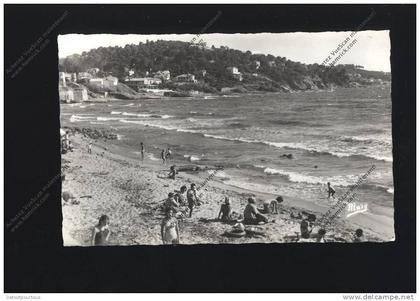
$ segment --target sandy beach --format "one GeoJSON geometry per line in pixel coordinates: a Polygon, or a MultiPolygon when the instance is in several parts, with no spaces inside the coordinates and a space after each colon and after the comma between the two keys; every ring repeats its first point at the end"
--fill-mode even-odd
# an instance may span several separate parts
{"type": "MultiPolygon", "coordinates": [[[[88,143],[93,140],[86,135],[74,131],[70,137],[75,150],[62,155],[62,167],[65,177],[62,192],[69,191],[80,203],[76,205],[63,204],[63,238],[65,246],[91,246],[91,232],[101,214],[109,215],[111,235],[109,239],[109,245],[161,245],[160,226],[163,215],[159,209],[169,192],[179,189],[182,185],[199,184],[205,182],[209,177],[209,171],[191,172],[180,172],[175,180],[160,177],[168,172],[170,164],[178,164],[174,162],[164,165],[160,162],[147,159],[141,162],[124,155],[125,150],[103,138],[94,140],[91,154],[87,153],[88,143]]],[[[250,195],[256,196],[258,206],[262,208],[262,200],[275,199],[276,195],[257,193],[225,184],[213,177],[201,191],[203,204],[196,208],[192,217],[180,220],[180,244],[257,243],[271,243],[292,242],[287,236],[294,236],[299,230],[301,220],[290,217],[291,212],[295,214],[303,210],[319,216],[326,209],[305,201],[283,195],[284,200],[280,214],[267,214],[270,223],[259,226],[264,229],[265,237],[252,237],[232,238],[223,236],[225,231],[232,229],[232,225],[226,224],[216,220],[222,202],[225,196],[229,196],[234,212],[242,213],[250,195]]],[[[326,242],[350,242],[360,220],[366,225],[363,215],[357,215],[355,221],[337,220],[327,229],[326,242]]],[[[384,242],[390,238],[364,227],[366,241],[384,242]]],[[[315,242],[315,240],[308,239],[301,242],[315,242]]]]}

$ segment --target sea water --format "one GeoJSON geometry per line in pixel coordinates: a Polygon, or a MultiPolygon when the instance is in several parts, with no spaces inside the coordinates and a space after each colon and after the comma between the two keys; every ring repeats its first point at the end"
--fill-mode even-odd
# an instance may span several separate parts
{"type": "Polygon", "coordinates": [[[333,91],[316,91],[293,93],[278,93],[246,94],[225,96],[118,101],[89,105],[61,105],[61,123],[82,127],[110,128],[118,134],[120,139],[114,142],[130,149],[130,156],[139,157],[140,141],[145,144],[148,159],[158,160],[162,149],[171,147],[176,160],[205,165],[220,165],[224,167],[223,173],[216,176],[228,184],[252,190],[296,197],[325,206],[330,205],[331,201],[327,199],[326,183],[330,182],[337,191],[337,196],[341,195],[375,164],[375,169],[357,191],[358,202],[369,204],[369,214],[393,216],[392,131],[391,121],[392,107],[389,87],[369,87],[365,88],[344,88],[333,91]]]}

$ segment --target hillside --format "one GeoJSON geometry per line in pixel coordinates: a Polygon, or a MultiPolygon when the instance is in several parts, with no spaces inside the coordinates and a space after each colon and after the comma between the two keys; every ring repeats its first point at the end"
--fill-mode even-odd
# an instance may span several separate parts
{"type": "Polygon", "coordinates": [[[225,87],[235,87],[241,91],[280,91],[324,89],[335,86],[343,87],[376,84],[380,84],[391,80],[389,73],[363,70],[363,67],[352,65],[338,65],[328,69],[324,66],[317,64],[304,64],[273,55],[253,54],[249,51],[245,52],[224,47],[217,48],[177,41],[150,41],[136,45],[127,45],[123,47],[102,47],[85,52],[80,55],[75,54],[60,60],[59,71],[72,72],[78,72],[85,71],[90,68],[99,68],[105,73],[118,77],[122,81],[126,78],[129,70],[133,70],[135,75],[140,77],[161,70],[170,70],[172,79],[177,75],[189,73],[195,75],[198,83],[185,86],[177,86],[170,82],[161,83],[161,87],[179,90],[195,90],[212,93],[220,90],[225,87]],[[229,67],[237,67],[242,77],[241,82],[226,69],[229,67]]]}

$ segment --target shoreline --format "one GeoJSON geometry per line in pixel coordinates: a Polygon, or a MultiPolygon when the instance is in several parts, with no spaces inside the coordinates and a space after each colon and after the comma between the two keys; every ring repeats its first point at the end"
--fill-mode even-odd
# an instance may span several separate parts
{"type": "MultiPolygon", "coordinates": [[[[100,214],[109,214],[112,234],[109,243],[113,245],[153,245],[160,244],[160,222],[163,217],[155,210],[171,191],[193,182],[199,184],[203,182],[208,173],[204,172],[192,173],[180,172],[176,180],[157,178],[158,173],[166,172],[171,164],[184,164],[185,162],[174,161],[164,166],[160,161],[145,160],[140,166],[139,161],[126,155],[126,149],[102,139],[97,139],[93,144],[93,154],[87,154],[87,145],[92,139],[76,133],[71,139],[75,148],[73,152],[62,155],[67,180],[63,183],[63,191],[69,191],[77,197],[87,195],[91,198],[78,198],[80,205],[63,205],[63,238],[65,246],[72,245],[85,246],[89,245],[90,233],[100,214]]],[[[269,220],[274,222],[262,226],[266,232],[266,238],[228,238],[220,235],[231,229],[231,225],[212,220],[216,218],[223,196],[230,196],[234,212],[242,213],[248,196],[252,195],[259,199],[274,199],[277,195],[253,191],[226,184],[214,177],[206,185],[203,195],[203,203],[191,217],[181,222],[181,244],[223,243],[264,243],[287,242],[284,236],[293,235],[299,231],[300,220],[291,218],[289,214],[303,211],[314,213],[318,217],[328,209],[307,201],[289,197],[284,194],[283,213],[278,215],[267,214],[269,220]]],[[[334,242],[350,241],[357,224],[363,224],[367,241],[381,242],[390,241],[389,237],[373,231],[365,224],[369,217],[359,214],[353,218],[354,222],[339,220],[333,223],[326,236],[327,240],[334,242]]]]}
{"type": "MultiPolygon", "coordinates": [[[[240,97],[244,95],[254,95],[277,94],[293,94],[302,93],[319,92],[317,93],[327,92],[325,93],[333,92],[338,89],[352,89],[356,88],[360,89],[375,88],[389,88],[390,84],[375,84],[373,85],[361,85],[356,87],[350,86],[342,86],[332,85],[329,87],[313,89],[291,89],[287,91],[271,91],[251,90],[247,90],[243,92],[228,92],[230,91],[222,92],[220,91],[212,93],[210,92],[202,92],[197,94],[191,93],[195,90],[183,91],[172,91],[175,93],[186,93],[190,95],[186,96],[165,96],[157,94],[152,92],[143,93],[137,92],[141,94],[134,97],[127,98],[107,97],[91,97],[87,100],[82,102],[71,102],[74,103],[101,103],[115,101],[132,101],[139,100],[154,99],[158,100],[165,99],[192,98],[191,99],[197,98],[218,97],[240,97]]],[[[234,87],[228,87],[226,88],[234,89],[234,87]]],[[[66,103],[60,103],[63,104],[68,104],[66,103]]]]}

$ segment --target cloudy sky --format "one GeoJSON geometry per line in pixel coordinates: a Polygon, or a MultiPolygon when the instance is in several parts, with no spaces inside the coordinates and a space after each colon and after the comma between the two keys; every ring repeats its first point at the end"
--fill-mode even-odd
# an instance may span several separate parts
{"type": "MultiPolygon", "coordinates": [[[[296,33],[269,33],[247,34],[203,34],[198,37],[193,34],[140,35],[130,34],[125,35],[103,34],[84,35],[78,34],[61,35],[58,37],[59,53],[60,58],[73,54],[80,54],[84,51],[100,47],[115,46],[124,46],[128,44],[136,44],[150,40],[177,40],[189,42],[196,36],[196,41],[202,39],[209,46],[213,45],[217,47],[223,46],[244,51],[249,50],[254,53],[270,54],[285,57],[290,60],[305,63],[316,63],[321,64],[328,56],[334,50],[349,36],[351,32],[333,32],[311,33],[298,32],[296,33]]],[[[336,64],[355,64],[364,66],[368,70],[373,70],[390,72],[390,48],[389,31],[360,31],[354,37],[357,41],[336,64]]]]}

